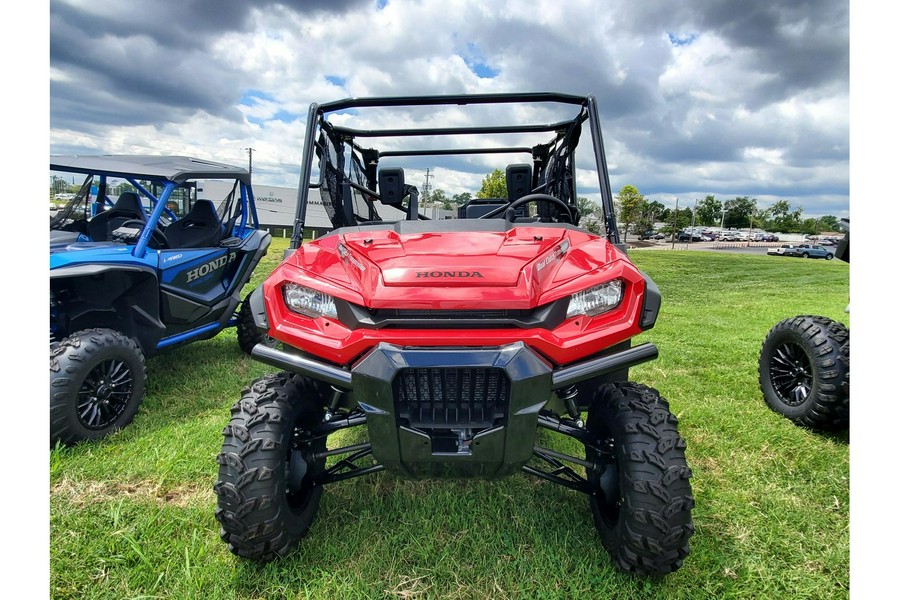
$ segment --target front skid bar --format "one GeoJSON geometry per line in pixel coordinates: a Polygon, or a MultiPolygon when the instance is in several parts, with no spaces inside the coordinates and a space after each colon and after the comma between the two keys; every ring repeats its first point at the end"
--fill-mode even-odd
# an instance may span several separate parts
{"type": "MultiPolygon", "coordinates": [[[[522,467],[523,472],[588,495],[595,495],[597,491],[586,478],[567,465],[566,462],[582,466],[588,471],[602,472],[602,467],[593,462],[546,448],[535,446],[533,456],[551,466],[553,470],[547,471],[527,465],[522,467]]],[[[386,470],[384,465],[377,463],[367,467],[357,466],[356,461],[372,455],[371,443],[366,442],[316,453],[313,457],[314,460],[345,454],[349,455],[325,470],[316,477],[316,484],[325,485],[386,470]]],[[[593,446],[594,442],[587,432],[575,425],[573,421],[558,418],[545,412],[540,417],[538,425],[575,439],[594,448],[601,454],[609,453],[593,446]]],[[[339,419],[322,422],[315,432],[313,438],[327,437],[331,433],[343,429],[360,426],[366,424],[366,415],[358,411],[352,411],[339,419]]]]}

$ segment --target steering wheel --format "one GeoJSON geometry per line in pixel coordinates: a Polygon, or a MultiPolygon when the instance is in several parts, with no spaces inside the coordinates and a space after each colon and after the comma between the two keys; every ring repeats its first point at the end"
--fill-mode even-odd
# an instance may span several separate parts
{"type": "MultiPolygon", "coordinates": [[[[160,249],[164,249],[169,247],[167,239],[164,233],[160,227],[157,224],[151,232],[151,241],[155,245],[151,246],[160,249]]],[[[143,229],[146,224],[145,221],[138,219],[131,219],[122,223],[119,227],[136,226],[143,229]]]]}
{"type": "MultiPolygon", "coordinates": [[[[562,212],[564,217],[567,218],[568,222],[574,224],[574,218],[572,214],[571,209],[568,205],[556,197],[541,193],[536,193],[523,196],[502,208],[507,212],[512,211],[521,206],[529,204],[533,202],[548,202],[557,206],[562,212]]],[[[489,218],[499,213],[499,209],[481,216],[480,218],[489,218]]]]}

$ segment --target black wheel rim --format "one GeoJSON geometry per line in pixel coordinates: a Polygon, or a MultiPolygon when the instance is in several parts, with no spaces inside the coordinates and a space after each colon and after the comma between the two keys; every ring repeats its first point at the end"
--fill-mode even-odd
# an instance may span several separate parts
{"type": "Polygon", "coordinates": [[[787,342],[776,347],[773,353],[769,368],[772,385],[779,399],[786,405],[794,407],[804,404],[811,391],[813,378],[811,361],[802,347],[795,343],[787,342]]]}
{"type": "Polygon", "coordinates": [[[311,498],[312,492],[316,485],[315,479],[321,469],[322,460],[314,458],[316,453],[324,450],[325,439],[315,440],[311,433],[299,427],[295,427],[285,460],[285,493],[288,506],[295,513],[300,513],[305,509],[311,498]]]}
{"type": "Polygon", "coordinates": [[[607,527],[613,527],[618,522],[622,503],[619,481],[620,473],[616,458],[615,440],[611,437],[599,439],[597,447],[586,446],[586,459],[601,467],[597,470],[591,470],[587,475],[588,480],[596,491],[595,499],[600,515],[607,527]]]}
{"type": "Polygon", "coordinates": [[[77,412],[80,423],[88,429],[97,430],[105,429],[114,423],[126,409],[132,397],[134,386],[134,378],[132,368],[123,360],[112,358],[102,361],[90,370],[84,379],[78,393],[77,412]]]}

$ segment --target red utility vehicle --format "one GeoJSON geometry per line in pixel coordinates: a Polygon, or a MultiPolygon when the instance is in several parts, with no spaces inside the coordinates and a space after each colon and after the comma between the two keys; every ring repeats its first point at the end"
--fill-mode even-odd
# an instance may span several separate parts
{"type": "Polygon", "coordinates": [[[280,348],[259,344],[250,349],[252,357],[281,371],[253,381],[233,408],[220,457],[217,516],[230,549],[241,557],[268,560],[287,553],[309,529],[326,485],[386,469],[411,477],[498,477],[523,472],[585,493],[603,544],[620,568],[651,576],[675,571],[688,553],[693,503],[684,443],[667,401],[654,389],[628,380],[628,368],[658,356],[653,343],[631,346],[630,338],[653,327],[661,304],[658,286],[632,264],[619,240],[595,97],[550,93],[348,99],[310,107],[293,236],[287,258],[248,299],[258,331],[280,342],[280,348]],[[406,171],[422,173],[440,159],[447,169],[464,170],[473,155],[519,155],[506,169],[506,197],[473,199],[458,207],[455,219],[427,219],[417,187],[407,184],[406,171]],[[316,189],[335,230],[312,242],[300,244],[312,191],[316,189]],[[582,136],[587,139],[581,184],[600,199],[601,216],[582,215],[577,206],[575,149],[582,136]],[[576,439],[585,449],[575,456],[537,445],[539,427],[576,439]],[[327,444],[328,435],[349,427],[366,427],[369,441],[335,449],[327,444]],[[378,149],[368,143],[382,137],[378,149]]]}

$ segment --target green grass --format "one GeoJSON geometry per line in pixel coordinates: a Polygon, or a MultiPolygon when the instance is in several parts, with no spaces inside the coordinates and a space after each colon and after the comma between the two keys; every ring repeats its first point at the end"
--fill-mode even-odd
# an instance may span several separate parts
{"type": "MultiPolygon", "coordinates": [[[[272,369],[240,354],[233,331],[149,360],[149,392],[133,424],[104,441],[50,452],[50,591],[53,598],[494,598],[840,598],[849,596],[849,445],[847,435],[825,436],[800,429],[767,409],[755,382],[758,351],[770,326],[795,314],[822,314],[848,323],[849,269],[843,262],[666,250],[631,252],[632,260],[657,282],[664,298],[657,326],[637,339],[657,343],[661,358],[632,370],[632,379],[658,387],[677,414],[693,473],[695,535],[683,569],[657,582],[636,578],[613,569],[593,526],[586,499],[574,492],[520,474],[500,481],[408,481],[385,472],[327,487],[318,517],[307,537],[289,557],[264,565],[238,560],[219,539],[213,490],[222,430],[243,385],[272,369]]],[[[250,286],[258,284],[278,261],[288,240],[277,239],[250,286]]],[[[541,443],[575,451],[570,441],[546,435],[541,443]]],[[[343,443],[359,438],[362,432],[344,432],[343,443]]]]}

